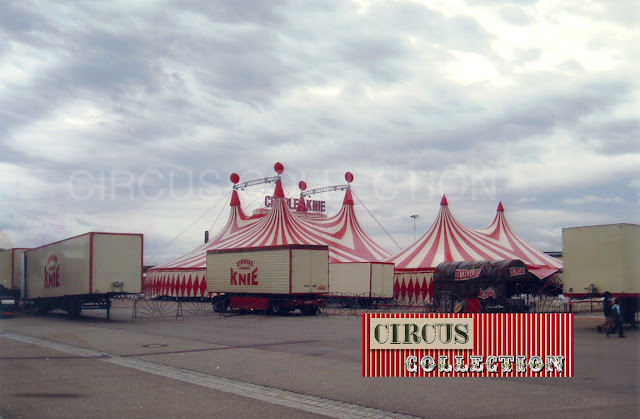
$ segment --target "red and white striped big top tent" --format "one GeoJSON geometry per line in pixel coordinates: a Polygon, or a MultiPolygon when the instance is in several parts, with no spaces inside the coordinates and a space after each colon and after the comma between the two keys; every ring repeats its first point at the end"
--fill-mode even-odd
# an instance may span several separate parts
{"type": "Polygon", "coordinates": [[[390,255],[388,251],[378,245],[364,233],[354,213],[351,191],[347,189],[341,210],[335,216],[324,219],[307,219],[299,217],[285,204],[285,197],[281,183],[277,180],[273,197],[271,210],[267,214],[251,217],[246,216],[242,211],[237,191],[233,191],[231,202],[232,209],[228,220],[222,231],[211,240],[189,253],[170,262],[154,267],[147,272],[145,283],[147,293],[181,297],[191,297],[206,296],[206,254],[207,250],[278,246],[295,244],[308,245],[329,245],[329,263],[354,262],[369,262],[378,261],[390,255]]]}
{"type": "Polygon", "coordinates": [[[532,273],[546,276],[562,268],[562,263],[539,252],[528,246],[513,233],[501,212],[487,229],[477,230],[466,227],[454,218],[449,208],[446,196],[442,196],[439,212],[434,222],[424,235],[409,247],[383,260],[395,264],[394,294],[398,300],[409,303],[426,301],[431,298],[433,291],[432,277],[436,267],[442,262],[461,261],[486,260],[520,259],[528,266],[532,268],[532,273]]]}
{"type": "Polygon", "coordinates": [[[519,238],[512,230],[504,214],[504,207],[501,201],[497,208],[497,213],[493,222],[486,228],[478,231],[497,241],[501,245],[507,248],[524,262],[530,272],[541,279],[551,276],[563,268],[563,262],[533,248],[519,238]]]}

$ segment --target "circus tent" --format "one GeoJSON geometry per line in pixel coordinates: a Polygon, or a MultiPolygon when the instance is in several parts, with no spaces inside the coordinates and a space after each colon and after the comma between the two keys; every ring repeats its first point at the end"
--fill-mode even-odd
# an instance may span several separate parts
{"type": "Polygon", "coordinates": [[[454,218],[449,208],[446,196],[443,195],[439,212],[434,222],[424,235],[409,247],[383,260],[396,265],[396,277],[394,283],[394,294],[406,301],[424,301],[433,294],[432,273],[440,262],[485,260],[521,259],[533,273],[541,278],[558,271],[562,266],[561,262],[547,256],[533,249],[517,237],[506,221],[503,211],[499,211],[493,223],[485,230],[476,230],[466,227],[454,218]]]}
{"type": "Polygon", "coordinates": [[[184,297],[207,296],[205,271],[206,267],[206,252],[213,247],[243,228],[257,222],[260,217],[249,217],[243,213],[237,191],[233,190],[230,203],[231,209],[227,222],[220,232],[208,242],[188,253],[176,259],[153,268],[147,271],[145,281],[145,293],[184,297]]]}
{"type": "Polygon", "coordinates": [[[489,238],[484,234],[463,225],[454,218],[449,208],[446,196],[442,197],[440,210],[436,219],[427,232],[417,241],[409,247],[384,260],[395,264],[396,269],[401,271],[433,269],[441,262],[476,260],[518,259],[517,257],[505,247],[499,244],[496,240],[489,238]]]}
{"type": "Polygon", "coordinates": [[[277,180],[275,188],[272,207],[268,213],[259,217],[248,217],[242,211],[237,193],[234,189],[231,204],[232,209],[226,225],[215,238],[191,252],[175,260],[148,270],[146,283],[151,293],[183,297],[196,296],[204,296],[206,291],[206,254],[207,250],[275,246],[296,244],[329,245],[330,263],[351,262],[368,262],[377,261],[391,254],[371,240],[362,229],[355,215],[351,191],[347,189],[342,208],[335,216],[324,219],[307,219],[298,217],[285,203],[284,194],[281,183],[277,180]]]}
{"type": "Polygon", "coordinates": [[[391,253],[372,240],[363,230],[355,214],[353,197],[351,189],[347,189],[345,195],[341,209],[335,216],[324,219],[311,219],[307,221],[313,225],[316,230],[320,232],[323,243],[329,245],[330,257],[330,263],[347,262],[370,262],[379,261],[391,255],[391,253]]]}
{"type": "Polygon", "coordinates": [[[498,206],[496,216],[492,223],[486,228],[478,231],[495,240],[501,245],[507,248],[526,264],[529,271],[541,279],[549,276],[557,272],[564,267],[561,261],[550,256],[533,248],[519,238],[513,231],[506,219],[503,203],[501,201],[498,206]]]}

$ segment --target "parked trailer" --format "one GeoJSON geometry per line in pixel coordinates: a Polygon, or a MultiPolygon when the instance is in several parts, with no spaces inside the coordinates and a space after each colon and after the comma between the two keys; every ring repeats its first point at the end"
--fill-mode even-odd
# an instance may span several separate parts
{"type": "Polygon", "coordinates": [[[601,297],[606,290],[614,297],[622,298],[622,309],[625,323],[635,324],[635,317],[640,305],[640,236],[640,225],[620,223],[616,224],[563,228],[563,280],[564,294],[574,299],[594,297],[601,297]]]}
{"type": "MultiPolygon", "coordinates": [[[[9,290],[19,290],[20,288],[23,274],[23,266],[22,255],[28,248],[13,248],[0,251],[0,285],[9,290]]],[[[16,296],[19,297],[19,292],[16,296]]]]}
{"type": "Polygon", "coordinates": [[[0,251],[0,317],[12,317],[18,309],[18,304],[20,297],[20,287],[23,270],[22,254],[27,248],[13,248],[0,251]]]}
{"type": "Polygon", "coordinates": [[[519,296],[531,294],[542,286],[543,282],[538,278],[529,272],[523,261],[516,259],[512,260],[491,260],[443,262],[438,265],[433,275],[434,287],[434,301],[443,312],[529,312],[529,302],[519,296]]]}
{"type": "Polygon", "coordinates": [[[393,300],[394,264],[379,262],[346,262],[342,263],[329,263],[329,289],[328,298],[332,301],[340,303],[345,306],[355,304],[359,306],[369,307],[384,303],[388,303],[393,300]]]}
{"type": "Polygon", "coordinates": [[[78,316],[83,309],[107,309],[107,318],[110,318],[110,297],[128,293],[140,293],[141,289],[143,250],[143,234],[102,233],[91,232],[23,252],[24,254],[24,272],[22,288],[22,296],[25,301],[33,305],[37,313],[44,313],[57,309],[65,310],[72,316],[78,316]]]}
{"type": "Polygon", "coordinates": [[[299,308],[303,314],[315,314],[324,303],[322,296],[327,293],[329,285],[329,263],[328,246],[320,245],[289,245],[270,247],[222,250],[212,250],[207,252],[206,264],[207,268],[207,291],[211,293],[221,293],[213,298],[213,306],[216,311],[225,311],[229,308],[266,311],[275,314],[282,314],[299,308]]]}

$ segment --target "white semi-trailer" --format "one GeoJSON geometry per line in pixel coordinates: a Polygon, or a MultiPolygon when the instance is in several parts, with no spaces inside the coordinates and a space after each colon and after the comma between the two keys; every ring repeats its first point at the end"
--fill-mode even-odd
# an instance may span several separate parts
{"type": "Polygon", "coordinates": [[[22,254],[29,249],[23,248],[13,248],[0,251],[0,286],[4,287],[5,290],[19,290],[23,274],[23,263],[22,254]]]}
{"type": "Polygon", "coordinates": [[[0,317],[12,317],[18,309],[18,304],[20,297],[20,286],[23,273],[23,258],[22,254],[27,248],[13,248],[0,251],[0,317]]]}
{"type": "Polygon", "coordinates": [[[563,228],[563,282],[564,294],[573,298],[579,298],[599,296],[608,291],[614,297],[622,298],[622,307],[626,322],[633,324],[640,305],[640,225],[619,223],[615,224],[563,228]]]}
{"type": "Polygon", "coordinates": [[[72,316],[78,316],[83,308],[107,309],[107,318],[110,314],[110,298],[118,294],[141,292],[143,264],[143,234],[128,234],[91,232],[29,250],[24,252],[24,271],[22,287],[22,298],[27,302],[33,304],[37,312],[42,313],[57,309],[65,310],[72,316]]]}
{"type": "Polygon", "coordinates": [[[224,311],[228,308],[258,310],[279,314],[298,309],[304,314],[315,314],[323,303],[322,296],[327,293],[329,286],[329,263],[328,246],[318,245],[291,245],[285,246],[207,251],[207,291],[218,294],[213,301],[215,311],[224,311]]]}
{"type": "Polygon", "coordinates": [[[374,262],[356,262],[352,263],[329,263],[329,291],[328,295],[331,300],[338,301],[343,298],[344,303],[354,302],[361,306],[371,306],[381,303],[393,300],[394,267],[396,266],[392,263],[374,262]]]}

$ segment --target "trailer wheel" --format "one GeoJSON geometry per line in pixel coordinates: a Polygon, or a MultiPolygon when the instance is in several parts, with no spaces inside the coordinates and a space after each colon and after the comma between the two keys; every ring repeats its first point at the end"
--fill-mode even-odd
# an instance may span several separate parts
{"type": "Polygon", "coordinates": [[[222,298],[216,297],[212,303],[213,308],[214,312],[221,313],[222,313],[226,312],[229,304],[229,302],[228,298],[222,298]]]}
{"type": "Polygon", "coordinates": [[[310,306],[309,307],[305,307],[301,308],[301,311],[302,315],[308,316],[309,315],[314,315],[318,313],[319,309],[318,307],[310,306]]]}
{"type": "Polygon", "coordinates": [[[83,306],[82,302],[71,302],[68,307],[67,311],[70,317],[72,318],[76,318],[80,317],[80,316],[83,306]]]}
{"type": "Polygon", "coordinates": [[[52,309],[46,303],[42,302],[36,302],[35,305],[35,311],[36,315],[44,315],[48,313],[52,309]]]}
{"type": "Polygon", "coordinates": [[[279,300],[271,300],[269,304],[269,312],[273,315],[279,315],[283,313],[282,304],[283,303],[279,300]]]}

